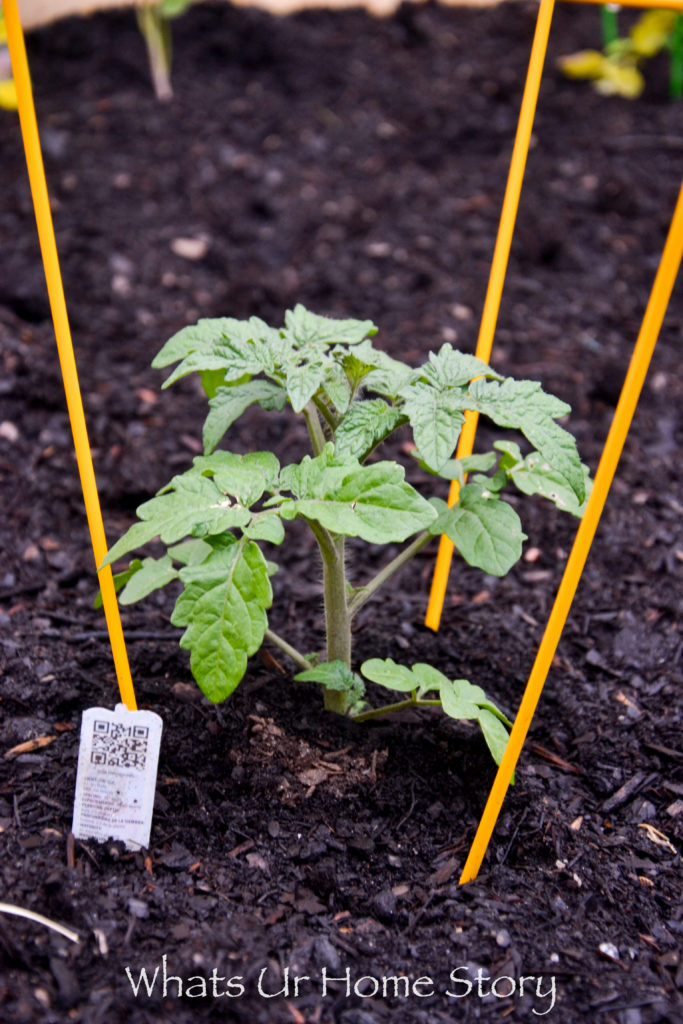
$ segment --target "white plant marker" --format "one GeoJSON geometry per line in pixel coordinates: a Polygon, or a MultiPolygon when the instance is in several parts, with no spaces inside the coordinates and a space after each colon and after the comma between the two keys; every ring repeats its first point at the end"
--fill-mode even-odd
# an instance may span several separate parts
{"type": "Polygon", "coordinates": [[[83,711],[72,830],[76,838],[104,841],[110,838],[123,841],[128,849],[146,848],[149,843],[163,720],[152,711],[129,711],[124,704],[118,704],[114,711],[102,708],[91,708],[83,711]]]}

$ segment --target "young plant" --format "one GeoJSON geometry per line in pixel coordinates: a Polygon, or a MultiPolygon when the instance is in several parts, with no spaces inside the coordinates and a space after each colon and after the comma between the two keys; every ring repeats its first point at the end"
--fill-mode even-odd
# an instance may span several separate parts
{"type": "Polygon", "coordinates": [[[172,54],[172,34],[171,21],[184,13],[194,0],[148,0],[136,9],[138,26],[146,45],[151,76],[156,97],[161,101],[169,101],[173,95],[171,80],[172,54]]]}
{"type": "Polygon", "coordinates": [[[153,367],[175,366],[164,387],[191,373],[199,373],[210,403],[203,431],[204,454],[137,510],[139,519],[109,551],[105,565],[159,537],[167,553],[134,561],[117,579],[123,604],[133,603],[176,579],[183,585],[170,621],[185,630],[179,644],[190,651],[190,666],[197,682],[210,701],[221,702],[233,693],[264,638],[280,647],[301,670],[295,678],[321,683],[326,708],[362,721],[411,705],[438,705],[453,718],[477,720],[496,761],[503,756],[509,722],[479,687],[420,663],[407,667],[372,658],[354,672],[352,656],[352,622],[365,603],[433,538],[446,533],[467,563],[501,577],[519,560],[525,538],[517,513],[502,495],[510,483],[526,494],[540,494],[562,509],[580,517],[588,488],[588,473],[579,459],[573,437],[556,421],[571,411],[565,403],[543,391],[537,382],[502,377],[484,363],[445,344],[416,370],[376,349],[370,339],[377,332],[371,321],[335,320],[313,314],[298,304],[278,330],[256,318],[203,320],[176,333],[155,357],[153,367]],[[306,657],[268,627],[267,613],[272,601],[270,577],[277,567],[264,556],[263,544],[280,545],[292,520],[304,521],[317,541],[322,563],[326,641],[325,653],[306,657]],[[298,462],[283,466],[270,450],[237,454],[216,447],[245,409],[257,403],[266,413],[285,410],[304,418],[312,450],[298,462]],[[430,473],[461,484],[454,507],[435,497],[427,499],[408,480],[400,463],[376,458],[376,450],[400,427],[411,428],[419,465],[430,473]],[[533,449],[524,456],[516,441],[497,440],[490,452],[460,460],[453,458],[466,410],[475,410],[500,427],[522,433],[533,449]],[[373,577],[360,584],[347,578],[347,537],[378,545],[411,541],[373,577]],[[372,709],[366,702],[364,678],[403,696],[390,704],[372,709]]]}
{"type": "Polygon", "coordinates": [[[603,35],[605,42],[603,51],[585,50],[560,58],[559,67],[568,78],[592,80],[595,90],[604,95],[619,95],[628,98],[638,98],[642,93],[646,82],[640,67],[644,61],[653,57],[664,49],[671,53],[670,94],[673,99],[683,96],[683,19],[681,15],[669,10],[654,10],[644,13],[633,26],[626,38],[617,36],[616,13],[603,7],[603,35]]]}

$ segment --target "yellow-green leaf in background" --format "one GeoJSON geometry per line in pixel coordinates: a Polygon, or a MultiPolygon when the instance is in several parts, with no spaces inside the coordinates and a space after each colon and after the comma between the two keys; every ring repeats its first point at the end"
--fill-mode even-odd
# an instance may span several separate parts
{"type": "Polygon", "coordinates": [[[570,78],[581,79],[597,79],[603,76],[606,59],[602,53],[596,50],[583,50],[559,59],[558,64],[562,72],[570,78]]]}
{"type": "Polygon", "coordinates": [[[0,108],[11,110],[16,110],[18,106],[16,90],[13,80],[0,81],[0,108]]]}
{"type": "Polygon", "coordinates": [[[606,96],[617,95],[630,99],[635,99],[641,95],[645,84],[643,76],[634,64],[622,64],[606,60],[603,75],[594,84],[595,89],[601,94],[606,96]]]}
{"type": "Polygon", "coordinates": [[[630,32],[630,38],[633,53],[639,57],[652,57],[665,48],[673,31],[677,15],[675,11],[659,10],[653,10],[645,13],[632,28],[630,32]]]}

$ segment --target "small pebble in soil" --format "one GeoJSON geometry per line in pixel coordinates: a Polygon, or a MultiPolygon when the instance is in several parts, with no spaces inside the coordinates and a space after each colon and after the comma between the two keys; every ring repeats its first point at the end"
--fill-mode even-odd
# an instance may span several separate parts
{"type": "Polygon", "coordinates": [[[602,942],[599,946],[599,952],[604,956],[612,960],[619,960],[620,956],[618,948],[613,944],[609,942],[602,942]]]}
{"type": "Polygon", "coordinates": [[[128,901],[128,910],[131,915],[132,916],[139,919],[146,919],[149,915],[149,908],[146,902],[136,898],[130,898],[128,901]]]}

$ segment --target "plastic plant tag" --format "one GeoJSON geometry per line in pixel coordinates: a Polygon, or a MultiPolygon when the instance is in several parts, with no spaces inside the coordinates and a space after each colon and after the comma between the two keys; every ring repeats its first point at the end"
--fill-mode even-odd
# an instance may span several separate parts
{"type": "Polygon", "coordinates": [[[102,708],[91,708],[83,711],[72,831],[76,838],[104,841],[111,838],[123,841],[128,849],[146,848],[149,842],[163,720],[152,711],[130,711],[121,703],[112,711],[102,708]]]}

